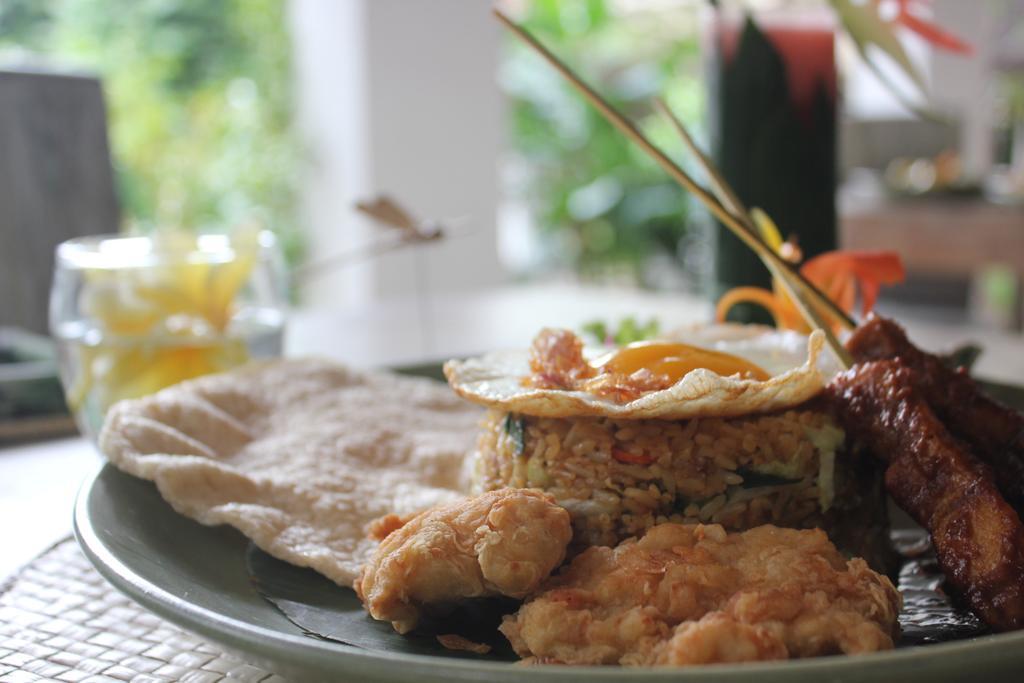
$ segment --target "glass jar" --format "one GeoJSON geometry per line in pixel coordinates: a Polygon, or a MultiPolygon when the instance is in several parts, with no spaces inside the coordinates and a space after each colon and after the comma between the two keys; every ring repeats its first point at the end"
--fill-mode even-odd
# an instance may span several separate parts
{"type": "Polygon", "coordinates": [[[61,377],[67,402],[83,434],[92,438],[98,435],[106,410],[118,400],[136,398],[196,376],[226,370],[254,359],[281,355],[286,301],[283,260],[272,232],[247,232],[234,235],[161,233],[150,236],[91,236],[70,240],[57,246],[49,315],[51,332],[58,344],[61,377]]]}

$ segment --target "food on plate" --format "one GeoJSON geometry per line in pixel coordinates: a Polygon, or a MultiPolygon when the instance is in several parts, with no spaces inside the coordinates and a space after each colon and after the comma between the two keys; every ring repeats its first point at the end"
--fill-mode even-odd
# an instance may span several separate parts
{"type": "Polygon", "coordinates": [[[549,574],[562,563],[572,532],[568,513],[556,504],[550,495],[527,489],[502,489],[427,510],[398,526],[387,535],[365,565],[355,584],[356,592],[373,618],[391,622],[398,632],[405,633],[413,628],[424,610],[448,606],[463,599],[499,595],[522,599],[532,593],[549,574]]]}
{"type": "Polygon", "coordinates": [[[791,530],[766,525],[740,533],[728,533],[719,525],[684,525],[668,523],[651,528],[642,538],[627,540],[615,548],[593,546],[582,553],[500,626],[518,654],[537,663],[656,665],[683,665],[780,659],[838,653],[856,654],[892,648],[899,631],[897,619],[902,598],[887,578],[872,571],[862,559],[845,560],[821,530],[791,530]]]}
{"type": "Polygon", "coordinates": [[[886,519],[878,468],[869,460],[844,456],[845,433],[815,396],[822,390],[826,371],[819,364],[820,332],[807,337],[754,326],[726,325],[686,331],[684,344],[673,338],[627,346],[608,355],[586,349],[570,332],[548,330],[539,334],[530,355],[507,353],[445,364],[447,376],[456,393],[491,408],[484,420],[475,456],[476,490],[529,486],[546,490],[572,513],[577,545],[611,545],[663,522],[718,523],[733,531],[768,523],[791,527],[825,526],[841,546],[881,567],[886,566],[886,519]],[[658,385],[625,402],[604,392],[611,384],[632,389],[658,385]],[[602,376],[615,378],[591,391],[602,376]]]}
{"type": "MultiPolygon", "coordinates": [[[[898,633],[899,594],[876,570],[891,571],[883,479],[897,502],[929,530],[950,588],[996,630],[1024,626],[1024,527],[1012,506],[1024,491],[1019,415],[982,396],[971,379],[919,350],[890,322],[872,318],[855,332],[848,345],[858,364],[826,385],[836,369],[822,353],[822,336],[733,324],[696,328],[615,349],[588,347],[566,330],[543,330],[529,352],[496,354],[444,365],[452,391],[428,380],[356,371],[322,361],[273,361],[183,383],[149,397],[120,403],[111,410],[100,443],[113,465],[153,482],[176,510],[205,524],[231,524],[279,559],[315,569],[343,586],[353,585],[370,614],[402,632],[466,599],[499,595],[526,601],[501,627],[517,652],[531,661],[578,664],[679,665],[865,652],[891,648],[898,633]]],[[[460,634],[440,635],[445,647],[483,651],[460,634]]]]}
{"type": "Polygon", "coordinates": [[[188,381],[145,398],[118,403],[109,413],[99,444],[112,464],[130,474],[154,481],[163,497],[179,512],[207,525],[231,524],[271,555],[296,565],[310,567],[342,585],[350,586],[377,543],[364,534],[367,523],[391,512],[406,516],[436,504],[462,499],[468,486],[463,466],[481,414],[436,381],[357,371],[322,360],[284,360],[255,364],[226,373],[188,381]]]}
{"type": "MultiPolygon", "coordinates": [[[[531,352],[517,351],[499,352],[445,364],[445,374],[454,392],[475,403],[501,411],[556,418],[589,416],[634,419],[654,418],[678,420],[699,417],[726,417],[781,410],[803,403],[819,393],[826,380],[818,363],[824,339],[818,331],[807,337],[794,333],[782,333],[759,326],[721,325],[699,332],[699,340],[673,348],[666,346],[664,356],[647,356],[649,363],[672,367],[671,371],[645,372],[643,366],[627,375],[615,371],[619,360],[633,363],[650,341],[624,347],[619,356],[608,356],[599,349],[590,351],[584,367],[575,354],[572,332],[546,329],[539,334],[531,352]],[[666,388],[644,388],[624,401],[612,392],[558,384],[604,368],[603,376],[641,383],[648,378],[675,378],[666,388]],[[532,366],[539,355],[554,380],[549,385],[532,366]],[[771,375],[765,380],[743,375],[753,365],[771,375]],[[709,358],[719,359],[724,354],[733,356],[729,365],[708,365],[709,358]]],[[[670,342],[685,342],[690,340],[665,339],[670,342]]]]}
{"type": "Polygon", "coordinates": [[[930,532],[937,557],[950,587],[988,624],[999,631],[1024,627],[1024,527],[1017,512],[1002,498],[992,468],[977,457],[968,443],[953,436],[936,414],[920,387],[929,381],[920,377],[920,372],[901,357],[859,363],[833,380],[829,390],[848,428],[879,458],[887,464],[885,483],[895,502],[930,532]]]}
{"type": "Polygon", "coordinates": [[[524,385],[545,389],[576,391],[610,399],[617,403],[630,402],[646,394],[668,389],[693,370],[706,369],[722,377],[733,377],[766,381],[770,375],[752,363],[734,355],[675,342],[653,341],[631,344],[591,363],[583,356],[583,341],[568,329],[544,329],[536,337],[530,350],[531,375],[523,381],[524,385]]]}
{"type": "Polygon", "coordinates": [[[478,643],[457,634],[441,634],[436,636],[437,641],[445,648],[451,650],[469,652],[482,655],[488,654],[491,650],[491,646],[484,643],[478,643]]]}
{"type": "Polygon", "coordinates": [[[1020,515],[1024,508],[1024,415],[987,396],[965,370],[951,370],[940,358],[916,348],[896,322],[875,315],[859,326],[846,343],[857,362],[898,358],[913,371],[914,384],[932,409],[954,436],[968,443],[973,453],[993,468],[1000,491],[1020,515]]]}

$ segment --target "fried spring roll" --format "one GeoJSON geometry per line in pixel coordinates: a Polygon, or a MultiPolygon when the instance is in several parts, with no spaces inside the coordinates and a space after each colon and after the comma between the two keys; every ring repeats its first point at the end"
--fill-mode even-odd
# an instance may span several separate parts
{"type": "Polygon", "coordinates": [[[919,390],[915,371],[899,359],[861,363],[835,378],[827,391],[847,429],[888,465],[885,475],[886,485],[895,502],[931,533],[937,558],[951,588],[964,599],[983,620],[996,630],[1012,630],[1024,626],[1024,524],[998,491],[991,467],[973,456],[967,445],[952,435],[933,412],[919,390]]]}
{"type": "Polygon", "coordinates": [[[938,357],[921,350],[910,342],[902,328],[891,320],[873,316],[856,330],[847,342],[847,347],[857,362],[897,358],[914,371],[914,380],[924,399],[953,434],[970,445],[974,454],[993,468],[1000,491],[1019,514],[1024,513],[1024,415],[989,397],[965,371],[949,369],[938,357]]]}

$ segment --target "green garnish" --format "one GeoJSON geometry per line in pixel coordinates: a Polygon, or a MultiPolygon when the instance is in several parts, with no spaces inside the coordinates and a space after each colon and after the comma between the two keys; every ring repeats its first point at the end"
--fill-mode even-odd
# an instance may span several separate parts
{"type": "Polygon", "coordinates": [[[772,486],[788,485],[792,484],[799,483],[800,479],[793,479],[771,473],[761,472],[746,468],[740,468],[735,472],[743,477],[742,488],[756,488],[772,486]]]}
{"type": "Polygon", "coordinates": [[[514,445],[514,456],[521,457],[525,451],[525,438],[524,421],[522,417],[509,413],[504,420],[504,430],[512,440],[514,445]]]}
{"type": "Polygon", "coordinates": [[[628,344],[653,338],[657,336],[660,330],[660,325],[657,318],[652,318],[644,324],[639,323],[636,318],[629,316],[620,320],[617,330],[610,328],[606,322],[599,320],[592,321],[585,324],[581,328],[583,332],[593,338],[598,344],[624,346],[628,344]]]}
{"type": "Polygon", "coordinates": [[[581,329],[584,334],[588,335],[597,343],[602,345],[606,344],[610,337],[606,323],[600,320],[594,320],[584,324],[581,329]]]}

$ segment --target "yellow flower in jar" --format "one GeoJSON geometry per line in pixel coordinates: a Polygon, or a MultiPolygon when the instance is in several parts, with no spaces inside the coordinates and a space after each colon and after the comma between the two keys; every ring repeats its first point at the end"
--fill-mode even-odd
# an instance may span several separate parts
{"type": "Polygon", "coordinates": [[[68,392],[68,405],[77,413],[88,403],[92,411],[102,413],[118,400],[143,396],[181,381],[234,367],[250,359],[245,339],[230,329],[240,293],[249,281],[259,255],[259,232],[251,231],[230,236],[160,233],[149,239],[146,253],[132,255],[135,262],[84,268],[80,296],[81,311],[90,321],[89,337],[76,347],[78,375],[68,392]]]}

